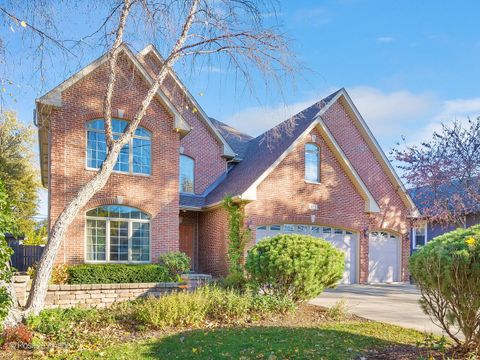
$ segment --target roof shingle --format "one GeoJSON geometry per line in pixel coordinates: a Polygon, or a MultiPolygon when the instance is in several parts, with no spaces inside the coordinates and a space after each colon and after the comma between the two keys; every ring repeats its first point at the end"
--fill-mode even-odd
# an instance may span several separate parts
{"type": "MultiPolygon", "coordinates": [[[[229,171],[224,180],[207,195],[205,204],[210,205],[222,200],[225,195],[229,195],[233,196],[241,194],[249,188],[288,148],[308,127],[315,119],[320,110],[324,107],[336,96],[341,89],[323,99],[264,133],[255,138],[250,140],[243,153],[243,160],[229,171]]],[[[246,146],[243,142],[241,146],[246,146]]]]}

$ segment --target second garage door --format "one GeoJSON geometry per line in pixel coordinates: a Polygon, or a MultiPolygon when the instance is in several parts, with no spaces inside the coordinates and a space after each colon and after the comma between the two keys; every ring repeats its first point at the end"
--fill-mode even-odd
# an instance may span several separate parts
{"type": "Polygon", "coordinates": [[[400,277],[400,241],[395,235],[385,232],[373,232],[369,234],[369,274],[368,283],[386,283],[399,281],[400,277]]]}
{"type": "Polygon", "coordinates": [[[342,281],[341,282],[345,284],[357,283],[357,241],[358,237],[356,233],[337,228],[309,225],[287,224],[276,224],[278,225],[261,226],[257,228],[256,235],[257,242],[263,238],[277,235],[283,233],[292,233],[305,235],[309,235],[322,238],[330,242],[336,247],[345,253],[345,269],[342,281]]]}

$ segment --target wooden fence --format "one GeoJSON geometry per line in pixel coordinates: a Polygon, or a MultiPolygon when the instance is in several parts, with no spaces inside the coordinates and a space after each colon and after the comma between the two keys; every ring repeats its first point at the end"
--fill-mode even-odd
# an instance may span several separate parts
{"type": "Polygon", "coordinates": [[[45,246],[29,246],[16,243],[10,243],[10,247],[15,251],[11,258],[11,265],[18,271],[23,272],[40,260],[42,254],[45,246]]]}

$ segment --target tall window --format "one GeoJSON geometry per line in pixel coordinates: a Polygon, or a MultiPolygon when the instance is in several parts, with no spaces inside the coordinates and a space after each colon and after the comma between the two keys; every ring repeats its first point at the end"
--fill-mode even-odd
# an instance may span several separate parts
{"type": "Polygon", "coordinates": [[[150,262],[150,217],[145,213],[137,209],[125,206],[109,205],[99,207],[91,210],[86,213],[87,220],[86,249],[86,261],[111,262],[150,262]]]}
{"type": "Polygon", "coordinates": [[[427,225],[426,223],[421,225],[414,228],[413,229],[413,249],[415,249],[425,245],[427,242],[427,225]]]}
{"type": "MultiPolygon", "coordinates": [[[[137,174],[151,174],[151,133],[142,127],[138,127],[129,143],[122,148],[114,168],[115,171],[137,174]]],[[[90,168],[100,168],[106,157],[106,143],[104,122],[101,118],[87,123],[87,166],[90,168]]],[[[118,139],[124,131],[128,124],[126,120],[112,119],[112,129],[114,139],[118,139]]]]}
{"type": "Polygon", "coordinates": [[[179,178],[180,192],[187,193],[194,193],[194,160],[186,155],[180,155],[180,173],[179,178]]]}
{"type": "Polygon", "coordinates": [[[305,145],[305,180],[313,182],[320,182],[320,153],[319,148],[316,144],[309,143],[305,145]]]}

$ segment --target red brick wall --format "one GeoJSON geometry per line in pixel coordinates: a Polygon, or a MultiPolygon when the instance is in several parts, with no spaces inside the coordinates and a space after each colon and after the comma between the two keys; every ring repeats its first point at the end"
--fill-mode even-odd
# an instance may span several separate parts
{"type": "MultiPolygon", "coordinates": [[[[215,136],[212,131],[202,119],[198,110],[192,102],[186,97],[184,92],[177,84],[172,76],[168,76],[164,83],[163,89],[165,93],[177,107],[183,116],[191,126],[192,130],[185,137],[181,139],[181,145],[184,150],[184,154],[192,157],[195,161],[195,177],[194,192],[197,194],[202,194],[208,186],[212,184],[226,169],[226,160],[222,158],[223,150],[223,145],[215,136]]],[[[149,70],[152,75],[159,69],[159,64],[155,56],[149,53],[142,61],[149,70]]]]}
{"type": "MultiPolygon", "coordinates": [[[[69,228],[57,258],[58,262],[78,263],[84,261],[85,233],[85,211],[101,204],[113,204],[116,196],[123,196],[123,204],[136,207],[150,214],[152,219],[151,226],[152,260],[156,260],[160,253],[178,249],[178,215],[179,211],[178,180],[178,154],[180,143],[179,135],[173,131],[173,118],[158,100],[154,100],[140,124],[152,132],[152,176],[141,176],[113,173],[105,187],[94,196],[87,206],[83,209],[69,228]]],[[[52,113],[50,127],[50,171],[49,188],[51,196],[50,211],[50,224],[54,222],[64,207],[75,195],[80,188],[84,184],[94,175],[94,171],[86,170],[86,122],[92,119],[102,117],[102,106],[107,80],[106,65],[99,68],[66,90],[62,95],[62,107],[52,113]]],[[[147,89],[146,84],[125,59],[121,58],[113,99],[114,117],[118,108],[125,111],[124,118],[128,120],[136,110],[147,89]]]]}
{"type": "MultiPolygon", "coordinates": [[[[316,129],[298,145],[257,188],[257,200],[247,205],[246,209],[249,223],[253,229],[257,226],[278,223],[312,223],[352,230],[360,234],[360,282],[366,282],[368,277],[368,231],[382,229],[399,235],[402,240],[402,279],[407,280],[408,274],[406,268],[409,252],[407,209],[396,192],[392,184],[347,114],[339,104],[334,104],[323,117],[326,124],[381,208],[381,213],[374,215],[365,214],[365,203],[316,129]],[[304,147],[307,142],[312,142],[311,134],[316,134],[316,143],[320,146],[321,160],[321,184],[312,184],[304,182],[304,147]],[[313,211],[308,209],[308,203],[318,204],[319,209],[313,211]],[[315,216],[313,223],[311,215],[315,216]]],[[[253,233],[252,243],[256,237],[253,233]]]]}
{"type": "MultiPolygon", "coordinates": [[[[392,183],[371,149],[364,139],[351,117],[345,110],[346,103],[337,102],[324,114],[323,118],[325,123],[335,138],[380,207],[381,211],[372,218],[372,223],[369,230],[375,230],[384,229],[395,233],[401,238],[402,244],[402,272],[401,277],[403,281],[408,280],[408,259],[410,252],[410,243],[409,234],[410,222],[407,217],[409,212],[397,191],[398,185],[392,183]]],[[[368,248],[368,241],[366,244],[368,248]]]]}
{"type": "Polygon", "coordinates": [[[204,273],[211,274],[215,276],[222,276],[227,274],[228,266],[226,258],[227,247],[228,217],[226,210],[221,207],[210,211],[201,213],[200,212],[199,221],[199,270],[204,273]]]}

